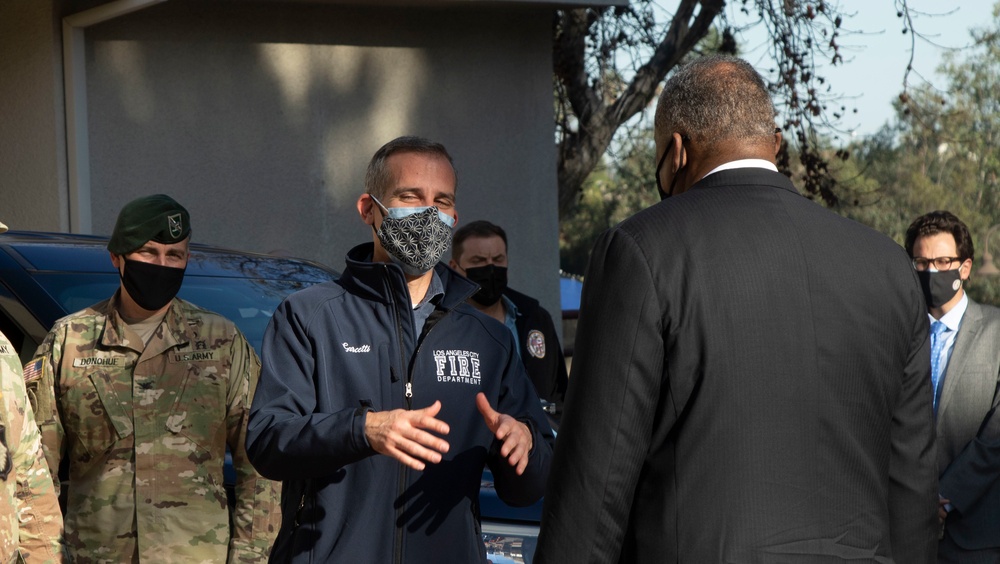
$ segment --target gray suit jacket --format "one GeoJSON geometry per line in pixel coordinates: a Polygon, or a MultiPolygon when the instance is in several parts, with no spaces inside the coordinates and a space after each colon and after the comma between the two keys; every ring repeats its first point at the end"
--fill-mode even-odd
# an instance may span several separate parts
{"type": "Polygon", "coordinates": [[[957,545],[970,550],[1000,547],[1000,433],[1000,414],[994,415],[1000,399],[1000,309],[970,301],[959,330],[952,355],[946,370],[937,419],[937,440],[941,495],[951,500],[953,509],[945,526],[957,545]]]}

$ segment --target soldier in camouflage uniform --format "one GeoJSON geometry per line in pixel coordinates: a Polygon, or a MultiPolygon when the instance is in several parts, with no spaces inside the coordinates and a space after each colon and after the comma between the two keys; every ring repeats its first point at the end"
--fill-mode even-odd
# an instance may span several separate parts
{"type": "MultiPolygon", "coordinates": [[[[63,562],[60,540],[63,525],[62,516],[51,478],[42,455],[39,432],[27,397],[19,358],[12,344],[0,332],[0,478],[4,486],[0,498],[0,563],[27,562],[63,562]]],[[[0,233],[7,231],[7,227],[0,222],[0,233]]]]}
{"type": "Polygon", "coordinates": [[[20,361],[11,343],[0,332],[0,439],[0,478],[3,482],[3,492],[0,496],[0,562],[63,562],[60,540],[63,526],[62,515],[51,477],[45,462],[40,444],[40,437],[25,390],[20,361]]]}
{"type": "Polygon", "coordinates": [[[137,199],[123,207],[108,245],[122,285],[112,298],[57,321],[29,366],[40,372],[36,411],[49,468],[55,472],[64,458],[70,463],[65,541],[75,562],[265,562],[280,519],[278,506],[279,484],[261,478],[247,461],[244,445],[248,412],[260,369],[259,358],[233,323],[218,315],[176,298],[187,262],[190,227],[187,210],[164,194],[137,199]],[[223,464],[228,443],[237,475],[232,523],[223,484],[223,464]]]}

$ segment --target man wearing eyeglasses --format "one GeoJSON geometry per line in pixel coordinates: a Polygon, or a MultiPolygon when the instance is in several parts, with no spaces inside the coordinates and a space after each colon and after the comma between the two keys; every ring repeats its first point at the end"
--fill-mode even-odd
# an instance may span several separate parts
{"type": "Polygon", "coordinates": [[[931,329],[931,378],[934,391],[934,410],[936,414],[940,502],[939,519],[944,528],[938,551],[940,563],[999,563],[1000,557],[1000,415],[994,415],[1000,398],[1000,309],[974,302],[966,294],[963,286],[971,274],[974,251],[973,241],[965,224],[948,211],[934,211],[917,218],[906,231],[905,246],[911,258],[924,292],[931,329]]]}

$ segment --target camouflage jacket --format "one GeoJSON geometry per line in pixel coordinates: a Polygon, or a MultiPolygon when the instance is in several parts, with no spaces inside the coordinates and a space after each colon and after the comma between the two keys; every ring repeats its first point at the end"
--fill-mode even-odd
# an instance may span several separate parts
{"type": "Polygon", "coordinates": [[[68,459],[69,477],[65,541],[75,562],[244,562],[265,561],[280,521],[278,500],[280,484],[261,478],[247,460],[244,444],[249,406],[259,377],[260,360],[237,328],[225,318],[176,298],[145,346],[117,314],[117,296],[57,321],[29,366],[41,373],[36,392],[36,414],[49,467],[54,473],[64,458],[68,459]],[[227,444],[231,452],[236,476],[232,529],[222,476],[227,444]]]}
{"type": "Polygon", "coordinates": [[[46,466],[41,449],[39,432],[27,397],[19,358],[10,342],[0,333],[0,440],[0,478],[3,482],[3,489],[0,495],[0,562],[8,563],[26,560],[32,562],[63,562],[60,540],[63,524],[62,516],[51,477],[46,466]]]}

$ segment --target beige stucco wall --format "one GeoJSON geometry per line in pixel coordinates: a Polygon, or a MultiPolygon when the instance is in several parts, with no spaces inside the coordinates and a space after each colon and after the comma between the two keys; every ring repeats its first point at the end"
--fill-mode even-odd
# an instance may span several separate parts
{"type": "MultiPolygon", "coordinates": [[[[120,206],[137,195],[168,192],[190,208],[196,241],[262,252],[280,250],[342,268],[344,253],[356,243],[371,240],[371,231],[359,221],[355,206],[369,157],[381,144],[398,135],[418,134],[443,142],[454,155],[460,178],[458,202],[460,222],[487,218],[507,228],[510,240],[512,286],[540,298],[551,311],[558,312],[558,233],[551,63],[551,7],[534,4],[444,4],[424,8],[348,6],[314,3],[169,1],[85,29],[90,223],[94,234],[109,234],[120,206]]],[[[0,100],[18,99],[31,111],[13,118],[0,114],[0,149],[15,142],[6,127],[31,128],[37,149],[18,148],[18,157],[31,164],[20,176],[42,187],[40,200],[21,196],[12,207],[26,229],[66,230],[68,216],[59,29],[60,15],[33,13],[30,21],[54,28],[37,34],[48,42],[46,61],[24,60],[27,54],[8,52],[0,27],[0,64],[29,70],[39,84],[13,85],[0,73],[0,100]]],[[[7,201],[10,174],[0,159],[0,185],[7,201]]],[[[20,49],[33,46],[16,27],[20,49]]],[[[0,26],[6,25],[10,8],[0,8],[0,26]]],[[[37,0],[10,0],[27,5],[37,0]]]]}
{"type": "Polygon", "coordinates": [[[66,178],[61,63],[61,44],[58,33],[57,3],[32,0],[2,0],[0,4],[0,219],[11,228],[61,230],[68,229],[68,206],[65,189],[66,178]]]}

